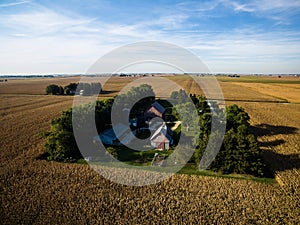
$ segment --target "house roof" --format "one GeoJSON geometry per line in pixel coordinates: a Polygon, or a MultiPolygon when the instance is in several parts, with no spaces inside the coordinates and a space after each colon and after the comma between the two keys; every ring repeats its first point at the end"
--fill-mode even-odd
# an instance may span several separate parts
{"type": "Polygon", "coordinates": [[[110,143],[113,140],[118,139],[123,140],[120,142],[127,144],[132,140],[132,136],[134,135],[130,135],[129,131],[130,131],[128,127],[126,125],[122,124],[118,124],[112,128],[108,129],[104,131],[98,136],[97,135],[96,140],[99,140],[99,138],[106,143],[110,143]]]}
{"type": "Polygon", "coordinates": [[[152,140],[158,136],[159,134],[163,134],[169,141],[171,140],[171,136],[168,134],[171,132],[169,128],[167,127],[165,123],[163,123],[154,133],[150,139],[151,140],[152,140]]]}
{"type": "Polygon", "coordinates": [[[162,134],[160,135],[158,135],[152,139],[153,142],[162,143],[167,143],[171,141],[171,137],[168,135],[164,136],[166,135],[162,134]]]}
{"type": "Polygon", "coordinates": [[[155,102],[151,105],[154,107],[161,113],[163,114],[165,112],[165,108],[160,104],[157,102],[155,102]]]}
{"type": "Polygon", "coordinates": [[[115,132],[116,136],[120,136],[119,137],[123,135],[125,132],[129,130],[129,127],[123,124],[117,123],[119,124],[116,124],[113,128],[113,129],[115,132]]]}

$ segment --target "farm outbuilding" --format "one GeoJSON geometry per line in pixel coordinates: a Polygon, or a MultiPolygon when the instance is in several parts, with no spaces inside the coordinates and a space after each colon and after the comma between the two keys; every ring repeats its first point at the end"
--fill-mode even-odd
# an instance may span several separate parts
{"type": "Polygon", "coordinates": [[[128,126],[127,126],[123,124],[118,124],[112,128],[111,128],[104,131],[98,136],[95,139],[99,141],[100,140],[101,140],[103,144],[112,145],[116,145],[127,144],[131,142],[134,137],[131,133],[131,131],[128,126]],[[118,134],[118,138],[116,134],[116,132],[118,134]]]}

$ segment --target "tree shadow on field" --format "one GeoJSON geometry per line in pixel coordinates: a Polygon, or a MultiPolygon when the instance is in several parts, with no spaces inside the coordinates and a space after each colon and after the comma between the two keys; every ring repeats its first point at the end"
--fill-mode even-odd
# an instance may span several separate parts
{"type": "Polygon", "coordinates": [[[260,147],[275,147],[283,144],[286,142],[282,139],[277,139],[279,140],[267,141],[259,142],[260,147]]]}
{"type": "MultiPolygon", "coordinates": [[[[257,137],[270,136],[282,134],[283,135],[296,134],[298,130],[299,129],[295,127],[283,126],[278,126],[266,124],[258,124],[260,125],[252,126],[250,128],[250,132],[256,136],[257,137]]],[[[275,147],[281,145],[285,143],[285,140],[283,139],[275,139],[277,140],[267,141],[268,140],[260,141],[259,143],[261,148],[262,147],[266,148],[271,147],[275,147]]]]}
{"type": "Polygon", "coordinates": [[[118,91],[110,90],[101,90],[101,93],[99,93],[104,95],[107,94],[118,93],[118,91]]]}
{"type": "Polygon", "coordinates": [[[265,161],[268,165],[268,167],[272,170],[270,171],[276,172],[294,169],[300,169],[300,155],[299,153],[295,154],[283,155],[285,154],[280,154],[274,151],[268,150],[262,152],[262,155],[265,161]]]}
{"type": "MultiPolygon", "coordinates": [[[[294,169],[300,169],[300,153],[294,154],[289,154],[289,155],[277,153],[276,151],[272,150],[263,150],[262,153],[263,158],[269,169],[272,171],[273,175],[276,172],[294,169]]],[[[299,129],[295,127],[283,126],[279,126],[267,124],[260,124],[258,125],[250,127],[250,131],[257,137],[278,135],[281,134],[283,135],[296,134],[299,129]]],[[[285,143],[285,139],[278,139],[270,141],[263,141],[259,142],[261,148],[273,148],[277,146],[281,145],[285,143]]]]}
{"type": "Polygon", "coordinates": [[[252,126],[250,127],[250,131],[258,137],[265,136],[270,136],[280,134],[294,134],[299,130],[295,127],[283,126],[279,126],[267,124],[258,124],[260,125],[252,126]]]}

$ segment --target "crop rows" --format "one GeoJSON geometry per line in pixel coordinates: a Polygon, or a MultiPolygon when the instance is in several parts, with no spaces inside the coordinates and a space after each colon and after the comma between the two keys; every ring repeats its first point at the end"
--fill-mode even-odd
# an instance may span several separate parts
{"type": "Polygon", "coordinates": [[[103,178],[84,165],[70,165],[41,161],[39,162],[26,157],[26,162],[19,161],[7,166],[8,170],[0,176],[6,180],[2,184],[2,214],[2,222],[7,223],[23,223],[46,224],[50,223],[71,224],[102,223],[129,224],[188,223],[206,224],[219,223],[247,224],[251,223],[264,224],[297,223],[299,218],[299,212],[295,203],[276,185],[257,183],[250,181],[181,175],[177,175],[159,184],[143,187],[130,187],[113,183],[103,178]]]}
{"type": "Polygon", "coordinates": [[[251,123],[258,132],[260,132],[259,140],[261,143],[262,147],[265,151],[265,158],[270,167],[276,174],[276,178],[281,186],[288,194],[300,207],[300,138],[300,104],[286,104],[264,103],[240,103],[247,111],[252,119],[251,123]]]}
{"type": "MultiPolygon", "coordinates": [[[[300,224],[299,195],[299,161],[296,156],[299,152],[299,119],[300,105],[290,104],[235,102],[246,109],[252,118],[251,123],[260,133],[259,139],[265,152],[271,150],[276,153],[269,155],[265,155],[272,167],[277,173],[276,178],[277,182],[272,184],[243,180],[198,176],[176,175],[158,184],[141,187],[132,187],[114,183],[102,177],[86,165],[49,162],[37,159],[44,151],[43,146],[44,140],[38,135],[50,127],[50,120],[59,115],[61,111],[72,105],[72,98],[65,96],[33,96],[1,94],[0,105],[1,123],[0,138],[0,191],[1,195],[0,214],[2,224],[138,224],[158,224],[162,223],[179,224],[193,223],[193,224],[300,224]]],[[[125,80],[121,85],[116,77],[107,89],[116,91],[126,84],[125,80]]],[[[242,98],[256,91],[246,88],[242,98]]],[[[256,99],[263,94],[257,92],[249,99],[256,99]]],[[[242,93],[244,89],[235,84],[234,89],[242,93]]],[[[225,96],[229,94],[233,97],[229,90],[224,90],[225,96]]],[[[181,84],[188,85],[189,81],[185,81],[181,84]]],[[[196,90],[196,86],[192,83],[192,89],[196,90]]],[[[118,169],[110,174],[118,173],[118,169]]]]}

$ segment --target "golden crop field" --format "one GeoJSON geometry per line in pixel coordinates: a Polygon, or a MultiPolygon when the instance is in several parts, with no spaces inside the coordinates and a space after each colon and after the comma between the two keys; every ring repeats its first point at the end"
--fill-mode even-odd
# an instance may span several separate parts
{"type": "Polygon", "coordinates": [[[8,82],[0,84],[0,94],[31,94],[29,95],[36,94],[45,94],[45,87],[51,84],[55,84],[63,86],[67,85],[72,82],[78,82],[80,78],[81,77],[63,77],[58,79],[56,78],[47,78],[23,79],[9,79],[8,82]]]}
{"type": "MultiPolygon", "coordinates": [[[[252,128],[257,134],[266,159],[272,170],[276,172],[276,183],[261,183],[250,180],[188,175],[174,175],[169,179],[157,184],[141,187],[131,187],[117,184],[105,179],[86,165],[51,162],[37,159],[43,152],[44,139],[39,135],[50,128],[50,120],[56,117],[64,110],[71,106],[73,98],[69,96],[44,96],[45,87],[52,83],[66,85],[71,82],[77,82],[79,77],[70,78],[9,80],[5,83],[0,83],[0,113],[1,117],[0,144],[0,191],[1,195],[0,214],[2,224],[166,224],[300,224],[300,144],[300,118],[299,89],[298,78],[285,78],[289,83],[259,83],[259,78],[251,78],[251,82],[240,82],[236,79],[223,78],[219,79],[227,104],[235,103],[245,108],[250,115],[252,128]],[[285,99],[292,103],[284,104],[285,99]]],[[[138,78],[113,78],[104,86],[105,96],[113,96],[127,84],[138,78]]],[[[202,93],[198,86],[188,77],[169,77],[192,93],[202,93]]],[[[161,90],[166,88],[166,84],[161,83],[161,90]]],[[[266,80],[278,79],[267,77],[266,80]]],[[[161,95],[167,94],[162,91],[161,95]]]]}
{"type": "Polygon", "coordinates": [[[243,88],[249,88],[260,93],[264,94],[264,95],[280,99],[295,103],[300,103],[300,96],[299,94],[300,84],[275,84],[257,83],[254,85],[250,83],[240,83],[242,82],[236,83],[234,82],[230,84],[240,85],[243,88]]]}

